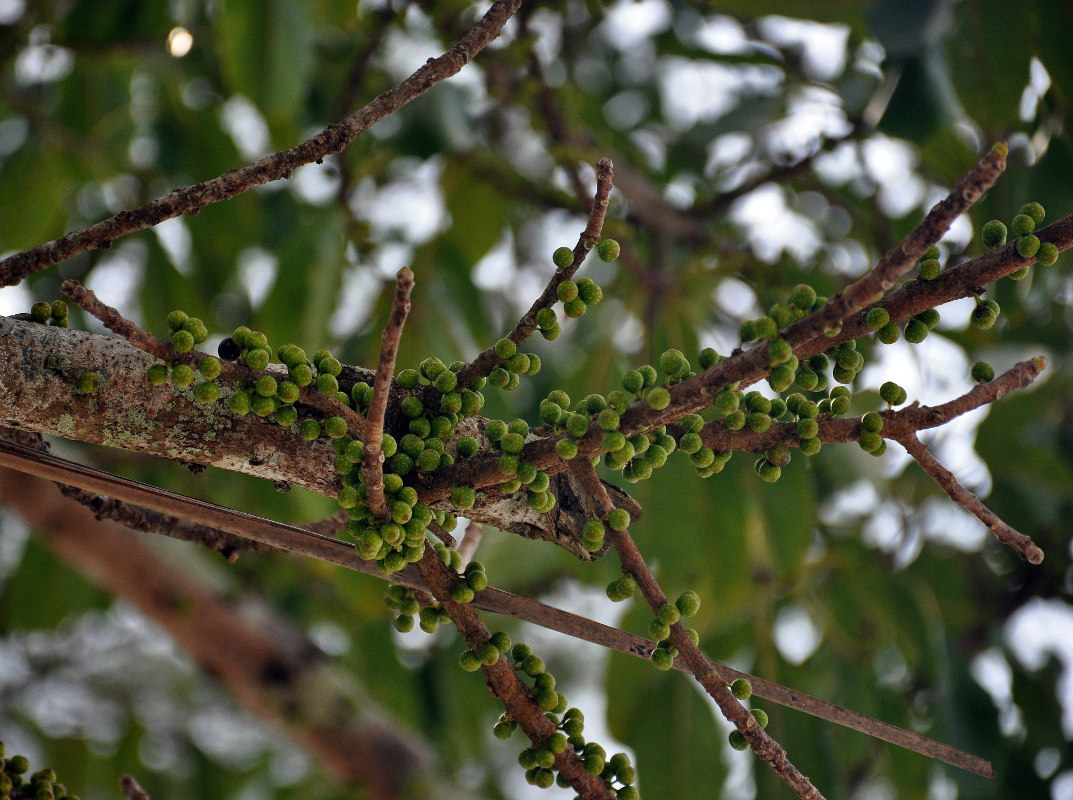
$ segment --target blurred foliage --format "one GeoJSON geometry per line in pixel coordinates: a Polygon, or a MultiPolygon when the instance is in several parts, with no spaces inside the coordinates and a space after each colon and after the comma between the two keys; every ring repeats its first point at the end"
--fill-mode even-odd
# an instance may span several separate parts
{"type": "MultiPolygon", "coordinates": [[[[930,0],[822,2],[556,1],[526,6],[475,64],[375,127],[343,153],[292,177],[33,276],[32,299],[53,299],[63,278],[76,277],[158,333],[168,309],[184,307],[222,334],[241,323],[315,350],[328,345],[349,363],[373,365],[390,303],[389,275],[408,263],[418,278],[399,368],[426,357],[469,358],[508,329],[547,280],[551,252],[580,233],[593,160],[610,154],[620,177],[605,230],[624,244],[620,263],[585,265],[608,298],[554,343],[534,342],[545,369],[508,397],[490,391],[486,415],[535,420],[538,400],[559,386],[577,397],[614,388],[621,373],[669,348],[734,347],[737,326],[806,280],[828,294],[875,262],[997,137],[1010,140],[1009,170],[942,246],[953,263],[981,251],[970,229],[1036,198],[1052,220],[1073,212],[1072,21],[1067,3],[930,0]]],[[[1073,502],[1072,284],[1067,253],[1054,268],[990,289],[1004,310],[998,326],[985,335],[949,313],[941,333],[972,361],[985,357],[1001,370],[1028,354],[1047,353],[1052,367],[1041,387],[998,402],[980,426],[975,447],[990,469],[990,506],[1048,550],[1043,566],[1031,569],[991,542],[956,545],[936,533],[980,526],[933,512],[947,502],[923,475],[891,454],[877,462],[849,446],[794,460],[775,487],[758,482],[744,453],[706,483],[675,457],[653,480],[630,488],[647,510],[634,535],[670,594],[694,587],[705,600],[697,625],[709,655],[845,706],[990,757],[999,777],[987,782],[803,715],[770,707],[773,733],[829,797],[929,796],[1046,798],[1070,784],[1073,754],[1056,691],[1073,663],[1028,667],[1005,634],[1008,621],[1042,599],[1071,612],[1069,525],[1073,502]],[[804,613],[820,636],[804,660],[788,658],[778,633],[804,613]],[[1009,697],[994,702],[973,676],[982,656],[1006,666],[1009,697]]],[[[438,3],[270,0],[51,1],[7,4],[0,35],[0,252],[18,251],[294,143],[356,109],[456,40],[481,10],[459,0],[438,3]],[[166,44],[180,26],[193,37],[189,54],[175,58],[166,44]]],[[[221,752],[192,721],[221,706],[238,730],[258,730],[202,679],[182,671],[136,670],[126,682],[92,680],[102,661],[75,645],[134,623],[30,540],[23,550],[17,521],[0,517],[6,573],[0,586],[0,664],[20,657],[34,669],[0,675],[0,739],[53,765],[81,795],[113,794],[116,775],[132,771],[153,796],[268,797],[348,795],[271,734],[257,732],[245,753],[221,752]],[[64,703],[98,712],[108,725],[57,725],[51,714],[64,703]],[[59,673],[83,691],[49,696],[59,673]]],[[[168,553],[217,574],[233,593],[261,596],[298,623],[346,642],[334,656],[382,706],[441,746],[445,761],[492,797],[515,795],[515,747],[487,735],[498,712],[478,679],[457,670],[458,637],[410,633],[399,651],[378,581],[321,565],[245,556],[233,565],[181,548],[168,553]]],[[[646,797],[709,798],[728,779],[727,796],[789,797],[767,770],[725,746],[725,726],[687,679],[614,654],[603,677],[572,663],[582,644],[550,642],[547,659],[569,694],[606,693],[610,734],[633,749],[646,797]]],[[[192,476],[178,466],[86,450],[85,458],[156,484],[288,521],[323,517],[331,502],[237,477],[192,476]]],[[[557,549],[488,531],[479,553],[496,585],[533,596],[601,586],[618,570],[613,558],[588,568],[557,549]]],[[[141,664],[161,657],[145,630],[113,645],[141,664]]],[[[967,373],[940,389],[924,384],[925,401],[940,401],[968,387],[967,373]]],[[[648,612],[635,606],[622,623],[641,632],[648,612]]],[[[857,412],[875,407],[875,395],[863,393],[857,412]]]]}

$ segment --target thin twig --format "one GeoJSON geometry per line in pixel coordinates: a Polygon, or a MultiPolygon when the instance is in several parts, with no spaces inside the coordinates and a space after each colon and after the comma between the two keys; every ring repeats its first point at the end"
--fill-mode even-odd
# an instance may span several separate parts
{"type": "Polygon", "coordinates": [[[462,563],[463,567],[472,560],[481,541],[483,536],[484,526],[476,522],[470,521],[456,549],[462,559],[462,563]]]}
{"type": "Polygon", "coordinates": [[[121,212],[112,217],[58,239],[0,260],[0,286],[14,285],[29,275],[88,250],[106,248],[119,237],[154,226],[166,220],[185,214],[196,215],[204,206],[225,200],[265,183],[290,176],[294,169],[340,151],[374,124],[425,92],[441,81],[457,73],[489,43],[499,36],[504,25],[521,5],[521,0],[497,0],[483,17],[446,53],[427,62],[408,78],[393,88],[384,92],[360,110],[293,148],[270,155],[240,169],[232,169],[214,179],[176,190],[137,209],[121,212]]]}
{"type": "Polygon", "coordinates": [[[130,774],[124,774],[120,780],[120,786],[126,800],[150,800],[149,795],[143,790],[135,779],[130,774]]]}
{"type": "MultiPolygon", "coordinates": [[[[822,800],[823,796],[809,780],[788,759],[784,749],[767,734],[749,711],[744,708],[729,689],[727,681],[712,666],[690,637],[683,623],[678,621],[671,628],[671,639],[694,676],[716,702],[724,716],[733,723],[749,743],[755,753],[768,763],[772,770],[803,800],[822,800]]],[[[668,600],[627,531],[614,531],[605,523],[605,532],[611,539],[625,571],[632,575],[654,614],[658,614],[660,609],[668,600]]],[[[605,519],[616,508],[600,482],[591,463],[585,459],[576,459],[570,469],[589,489],[605,519]]]]}
{"type": "MultiPolygon", "coordinates": [[[[611,160],[605,157],[600,159],[595,166],[597,186],[586,226],[573,250],[573,261],[568,267],[556,270],[541,294],[506,337],[519,346],[530,337],[537,328],[536,315],[541,308],[553,306],[557,299],[557,291],[559,284],[573,276],[580,267],[589,251],[599,241],[606,212],[613,179],[613,165],[611,160]]],[[[485,350],[458,372],[458,387],[466,387],[479,378],[487,376],[496,365],[502,361],[493,346],[485,350]]]]}
{"type": "MultiPolygon", "coordinates": [[[[898,410],[879,411],[884,423],[881,433],[887,439],[941,426],[960,416],[996,401],[1010,392],[1026,388],[1038,378],[1045,366],[1045,359],[1039,357],[1017,364],[988,383],[978,384],[961,396],[935,406],[923,406],[915,403],[898,410]]],[[[801,444],[796,422],[775,422],[762,434],[746,428],[735,431],[728,429],[721,418],[706,422],[701,431],[703,445],[717,451],[761,452],[779,444],[797,448],[801,444]]],[[[854,442],[859,438],[862,416],[836,418],[824,417],[817,418],[818,430],[817,437],[825,444],[854,442]]],[[[684,431],[678,423],[668,426],[667,433],[679,440],[684,431]]]]}
{"type": "MultiPolygon", "coordinates": [[[[1021,257],[1017,250],[1017,242],[1013,241],[1008,244],[944,269],[936,279],[928,281],[916,279],[845,319],[840,333],[832,337],[817,337],[793,351],[800,357],[830,350],[845,341],[871,334],[872,330],[866,324],[867,311],[874,307],[886,309],[891,321],[899,322],[921,312],[961,298],[975,297],[983,293],[984,287],[1025,267],[1033,265],[1037,259],[1021,257]]],[[[1033,231],[1040,241],[1054,244],[1061,253],[1073,248],[1073,214],[1033,231]]]]}
{"type": "MultiPolygon", "coordinates": [[[[169,363],[185,363],[196,367],[208,354],[195,349],[185,353],[178,353],[171,342],[159,338],[145,331],[135,323],[125,318],[113,307],[107,305],[96,296],[94,292],[73,279],[64,280],[61,288],[64,294],[87,313],[95,317],[109,330],[123,337],[138,349],[169,363]]],[[[311,385],[300,389],[299,402],[320,411],[327,416],[340,416],[347,422],[349,434],[353,437],[361,436],[366,422],[362,416],[336,398],[322,394],[311,385]]],[[[231,361],[221,360],[220,378],[233,382],[244,381],[252,384],[262,375],[271,375],[277,379],[283,377],[279,369],[253,370],[243,364],[231,361]]]]}
{"type": "Polygon", "coordinates": [[[896,282],[910,271],[924,252],[942,237],[956,218],[979,200],[983,193],[992,186],[1006,166],[1005,157],[1007,148],[1004,142],[994,146],[973,168],[960,179],[952,191],[931,209],[922,221],[894,248],[887,252],[867,274],[841,292],[830,298],[820,310],[791,325],[785,332],[785,337],[795,348],[806,341],[840,328],[850,315],[866,307],[894,286],[896,282]]]}
{"type": "Polygon", "coordinates": [[[398,271],[392,309],[388,321],[382,333],[381,351],[365,426],[363,468],[369,508],[377,518],[383,519],[387,517],[382,470],[383,459],[382,449],[383,427],[394,370],[396,356],[404,324],[410,310],[410,297],[414,283],[414,277],[410,268],[404,267],[398,271]]]}
{"type": "Polygon", "coordinates": [[[962,486],[955,476],[932,455],[927,447],[913,434],[907,434],[895,438],[917,462],[926,473],[943,489],[954,502],[974,515],[995,534],[999,540],[1017,552],[1031,564],[1041,564],[1044,558],[1044,552],[1033,541],[1030,537],[1019,532],[1006,523],[983,504],[977,496],[962,486]]]}
{"type": "MultiPolygon", "coordinates": [[[[114,497],[135,507],[149,504],[189,520],[203,519],[203,502],[140,484],[33,449],[0,440],[0,464],[83,490],[114,497]]],[[[753,683],[756,696],[859,731],[987,777],[994,776],[988,761],[935,741],[712,661],[710,665],[728,682],[743,676],[753,683]]],[[[351,545],[325,534],[342,527],[346,516],[332,517],[336,524],[319,526],[319,532],[282,524],[289,532],[280,537],[281,523],[215,505],[213,520],[226,523],[212,529],[222,536],[233,536],[245,542],[248,549],[264,548],[292,552],[385,579],[373,562],[360,559],[351,545]]],[[[475,596],[473,606],[529,622],[566,635],[647,660],[656,644],[643,637],[490,586],[475,596]]],[[[428,585],[412,566],[389,578],[419,591],[428,591],[428,585]]],[[[161,535],[183,538],[168,525],[154,530],[161,535]]],[[[431,526],[435,535],[452,540],[439,526],[431,526]]],[[[679,660],[674,667],[688,672],[686,665],[679,660]]]]}

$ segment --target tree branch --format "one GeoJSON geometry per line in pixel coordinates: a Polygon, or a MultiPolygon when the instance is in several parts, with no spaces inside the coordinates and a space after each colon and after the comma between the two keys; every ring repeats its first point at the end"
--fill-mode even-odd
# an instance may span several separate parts
{"type": "MultiPolygon", "coordinates": [[[[597,186],[586,226],[573,250],[573,260],[570,266],[556,270],[541,294],[506,337],[518,345],[527,340],[537,328],[536,315],[541,308],[553,306],[557,299],[557,289],[560,283],[571,278],[579,268],[590,250],[599,241],[608,203],[613,177],[613,165],[610,158],[600,158],[595,167],[597,186]]],[[[494,346],[480,353],[472,362],[461,369],[458,374],[458,386],[465,387],[485,376],[503,359],[498,356],[494,346]]]]}
{"type": "MultiPolygon", "coordinates": [[[[708,662],[728,683],[743,676],[752,682],[757,696],[850,728],[987,777],[994,776],[989,763],[980,758],[922,736],[712,661],[708,662]]],[[[74,483],[80,492],[108,490],[107,494],[126,500],[116,520],[129,526],[132,514],[136,528],[187,541],[182,529],[175,529],[164,514],[157,517],[161,527],[149,528],[141,525],[155,513],[134,504],[148,497],[168,493],[48,455],[36,448],[7,448],[0,438],[0,464],[56,481],[64,481],[68,491],[74,483]]],[[[569,636],[647,660],[656,644],[650,640],[497,588],[490,587],[476,594],[474,607],[523,620],[569,636]]],[[[386,579],[373,562],[358,558],[351,545],[327,535],[345,525],[345,516],[304,542],[280,540],[275,534],[279,523],[217,506],[221,514],[236,521],[229,530],[204,526],[218,537],[231,537],[240,541],[244,549],[289,551],[386,579]],[[257,537],[250,533],[250,525],[260,528],[257,537]]],[[[160,501],[186,517],[199,516],[198,502],[176,494],[160,501]]],[[[391,580],[427,593],[429,585],[413,566],[391,576],[391,580]]],[[[99,500],[113,508],[122,501],[98,496],[99,500]]],[[[302,534],[311,532],[298,526],[290,526],[302,534]]],[[[435,534],[451,539],[436,526],[435,534]]],[[[689,671],[681,661],[674,667],[689,671]]],[[[98,504],[91,501],[88,506],[93,511],[98,504]]]]}
{"type": "MultiPolygon", "coordinates": [[[[169,364],[184,363],[196,368],[209,354],[196,350],[180,354],[171,343],[146,332],[135,323],[126,319],[114,308],[107,305],[96,296],[94,292],[72,279],[64,280],[61,288],[64,294],[87,313],[96,318],[108,329],[129,341],[135,347],[169,364]]],[[[313,385],[300,389],[299,402],[316,409],[326,416],[339,416],[346,420],[349,432],[355,436],[360,436],[366,423],[361,416],[348,406],[331,397],[321,394],[313,385]]],[[[220,378],[226,381],[254,383],[261,375],[270,375],[278,380],[286,380],[286,371],[277,365],[261,370],[253,370],[243,364],[226,360],[220,360],[220,378]]]]}
{"type": "Polygon", "coordinates": [[[932,455],[927,446],[920,442],[915,434],[902,434],[892,437],[902,445],[924,470],[948,495],[953,501],[974,515],[995,534],[999,540],[1020,554],[1031,564],[1041,564],[1045,554],[1029,537],[1015,530],[984,505],[977,496],[969,491],[958,482],[957,478],[932,455]]]}
{"type": "Polygon", "coordinates": [[[122,212],[82,230],[70,233],[61,238],[0,260],[0,287],[16,284],[29,275],[88,250],[105,249],[116,239],[184,214],[195,215],[205,206],[228,199],[263,184],[288,176],[297,168],[343,150],[352,140],[378,122],[445,79],[457,73],[489,43],[498,37],[504,25],[521,5],[521,0],[497,0],[480,21],[443,55],[430,60],[402,83],[380,95],[360,110],[293,148],[270,155],[240,169],[233,169],[216,178],[177,190],[137,209],[122,212]]]}
{"type": "Polygon", "coordinates": [[[236,700],[255,715],[280,727],[338,778],[359,782],[375,800],[403,800],[414,783],[443,787],[445,779],[433,770],[428,746],[410,732],[390,725],[385,714],[372,706],[352,678],[341,674],[304,635],[278,618],[269,626],[248,624],[217,595],[194,580],[191,572],[166,563],[138,536],[112,523],[95,521],[89,510],[61,496],[50,483],[7,469],[0,469],[0,499],[27,520],[56,553],[112,594],[132,604],[162,627],[205,672],[219,681],[236,700]]]}
{"type": "Polygon", "coordinates": [[[387,515],[384,494],[382,465],[383,461],[382,446],[384,420],[394,372],[396,355],[403,327],[410,310],[410,296],[414,283],[414,277],[410,268],[404,267],[398,272],[391,314],[382,334],[381,350],[366,422],[362,467],[365,479],[368,507],[378,519],[385,519],[387,515]]]}
{"type": "MultiPolygon", "coordinates": [[[[511,719],[516,721],[534,745],[540,745],[555,733],[557,728],[537,702],[530,688],[521,681],[514,667],[510,665],[504,654],[493,665],[483,665],[489,688],[504,706],[511,719]]],[[[429,546],[417,566],[434,597],[439,600],[468,645],[474,648],[487,641],[491,634],[471,605],[453,602],[451,592],[459,576],[446,567],[440,556],[429,546]]],[[[609,785],[598,777],[587,773],[577,753],[568,745],[565,751],[555,755],[555,766],[583,800],[614,800],[615,794],[609,785]]]]}

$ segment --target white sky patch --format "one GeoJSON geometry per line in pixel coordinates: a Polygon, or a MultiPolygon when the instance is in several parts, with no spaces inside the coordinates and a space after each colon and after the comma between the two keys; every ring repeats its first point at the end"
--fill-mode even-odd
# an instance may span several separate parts
{"type": "Polygon", "coordinates": [[[271,252],[259,247],[252,247],[244,250],[239,254],[237,260],[239,281],[246,292],[252,309],[256,310],[263,304],[276,280],[279,265],[278,258],[271,252]]]}
{"type": "Polygon", "coordinates": [[[179,273],[185,276],[189,276],[191,272],[191,262],[192,238],[184,220],[180,216],[164,221],[157,225],[152,229],[169,260],[179,273]]]}
{"type": "Polygon", "coordinates": [[[933,770],[929,778],[927,800],[956,800],[958,793],[958,786],[952,777],[940,768],[933,770]]]}
{"type": "Polygon", "coordinates": [[[561,49],[562,41],[562,18],[548,9],[538,8],[533,12],[528,21],[528,27],[531,33],[536,34],[531,48],[545,65],[549,65],[557,60],[561,49]]]}
{"type": "Polygon", "coordinates": [[[612,314],[616,324],[614,331],[613,342],[615,349],[622,353],[633,355],[639,353],[645,342],[645,328],[640,319],[616,299],[612,298],[609,302],[609,309],[612,314]]]}
{"type": "Polygon", "coordinates": [[[971,663],[971,673],[978,684],[988,693],[999,712],[999,723],[1001,732],[1006,736],[1011,736],[1024,731],[1024,723],[1021,711],[1013,702],[1012,687],[1013,678],[1012,669],[1002,653],[996,648],[989,648],[976,656],[971,663]]]}
{"type": "MultiPolygon", "coordinates": [[[[132,175],[122,174],[100,183],[100,198],[110,212],[114,214],[122,210],[130,208],[136,204],[140,190],[140,181],[132,175]]],[[[180,218],[174,218],[160,223],[158,227],[171,225],[180,218]]]]}
{"type": "Polygon", "coordinates": [[[752,287],[737,278],[728,278],[719,282],[713,292],[713,301],[722,312],[737,319],[743,320],[757,316],[760,310],[757,304],[757,297],[752,287]]]}
{"type": "Polygon", "coordinates": [[[793,47],[801,49],[804,69],[811,77],[821,80],[832,80],[843,73],[847,62],[847,47],[850,30],[846,25],[821,23],[809,20],[791,19],[778,16],[769,16],[759,20],[758,29],[765,39],[783,48],[793,47]]]}
{"type": "Polygon", "coordinates": [[[936,330],[964,331],[966,323],[976,305],[976,301],[972,298],[961,298],[942,305],[939,310],[941,315],[936,330]]]}
{"type": "Polygon", "coordinates": [[[19,149],[26,141],[29,131],[29,123],[26,117],[20,116],[12,116],[0,122],[0,158],[5,158],[19,149]]]}
{"type": "Polygon", "coordinates": [[[781,655],[792,664],[799,665],[809,658],[822,641],[822,633],[804,607],[795,604],[783,607],[777,612],[773,629],[773,640],[781,655]]]}
{"type": "Polygon", "coordinates": [[[847,119],[839,96],[826,88],[817,86],[806,86],[793,91],[787,101],[787,116],[764,127],[762,134],[766,151],[783,161],[796,161],[806,157],[818,149],[821,139],[829,137],[838,137],[846,135],[852,127],[847,119]]]}
{"type": "Polygon", "coordinates": [[[918,161],[916,151],[909,143],[877,135],[862,144],[860,152],[867,171],[878,186],[877,201],[883,213],[892,218],[900,218],[923,204],[927,187],[925,183],[915,171],[918,161]]]}
{"type": "Polygon", "coordinates": [[[664,197],[670,205],[683,210],[691,208],[695,201],[696,195],[695,178],[690,174],[679,174],[670,180],[665,187],[663,193],[664,197]]]}
{"type": "Polygon", "coordinates": [[[1052,83],[1049,74],[1043,64],[1035,55],[1030,58],[1030,70],[1029,81],[1022,94],[1019,105],[1019,116],[1022,121],[1031,121],[1036,115],[1040,101],[1052,83]]]}
{"type": "Polygon", "coordinates": [[[49,31],[47,26],[39,25],[30,31],[28,38],[29,46],[20,51],[15,62],[15,77],[18,84],[24,86],[61,81],[69,75],[74,65],[74,56],[70,50],[49,43],[49,31]]]}
{"type": "Polygon", "coordinates": [[[17,285],[0,288],[0,315],[9,316],[19,313],[28,313],[34,301],[33,297],[29,290],[21,285],[17,285]]]}
{"type": "Polygon", "coordinates": [[[89,275],[86,283],[87,287],[112,306],[118,309],[123,316],[135,322],[140,322],[141,318],[138,290],[142,284],[148,256],[145,243],[137,241],[130,241],[110,251],[98,261],[89,275]]]}
{"type": "Polygon", "coordinates": [[[931,541],[966,552],[979,552],[992,535],[986,527],[973,515],[945,497],[932,497],[925,501],[921,509],[923,515],[922,526],[925,536],[931,541]]]}
{"type": "Polygon", "coordinates": [[[418,245],[427,241],[442,230],[448,218],[439,181],[443,163],[438,158],[422,162],[410,159],[394,167],[394,180],[379,188],[371,179],[363,180],[351,196],[349,206],[356,217],[367,220],[372,227],[374,239],[396,235],[411,244],[418,245]]]}
{"type": "Polygon", "coordinates": [[[912,562],[919,553],[920,547],[919,537],[907,537],[906,520],[906,508],[896,499],[886,499],[870,509],[871,513],[862,527],[861,536],[864,543],[881,550],[886,553],[895,555],[898,567],[912,562]]]}
{"type": "Polygon", "coordinates": [[[1065,800],[1073,796],[1073,770],[1066,770],[1053,780],[1051,784],[1051,794],[1052,800],[1065,800]]]}
{"type": "Polygon", "coordinates": [[[708,179],[719,173],[739,166],[746,162],[751,161],[755,145],[752,135],[744,132],[730,132],[717,137],[710,142],[708,148],[708,156],[703,173],[708,179]]]}
{"type": "Polygon", "coordinates": [[[710,121],[724,115],[737,106],[740,101],[740,93],[735,85],[735,68],[724,64],[698,62],[676,57],[671,57],[660,60],[660,92],[665,116],[679,128],[684,130],[702,121],[710,121]]]}
{"type": "Polygon", "coordinates": [[[868,250],[856,240],[848,239],[828,245],[824,248],[826,258],[829,266],[837,275],[852,279],[860,278],[872,265],[872,258],[868,250]]]}
{"type": "Polygon", "coordinates": [[[604,117],[612,127],[621,130],[629,130],[634,128],[642,122],[649,113],[650,103],[646,95],[639,90],[628,89],[615,95],[606,102],[603,109],[604,117]]]}
{"type": "Polygon", "coordinates": [[[514,254],[513,238],[508,230],[503,236],[472,268],[472,278],[475,286],[483,291],[503,291],[513,284],[518,269],[514,254]]]}
{"type": "Polygon", "coordinates": [[[294,786],[307,777],[313,769],[312,759],[304,752],[296,747],[288,746],[282,746],[274,752],[269,763],[269,772],[273,783],[277,786],[294,786]]]}
{"type": "Polygon", "coordinates": [[[223,129],[230,137],[243,158],[250,161],[260,158],[270,152],[270,138],[268,126],[260,112],[255,105],[242,95],[236,93],[224,103],[219,112],[220,123],[223,129]]]}
{"type": "Polygon", "coordinates": [[[133,167],[140,170],[148,170],[156,164],[159,154],[159,145],[158,140],[151,136],[139,136],[132,137],[127,149],[127,157],[133,167]]]}
{"type": "Polygon", "coordinates": [[[396,280],[398,270],[403,266],[412,262],[414,249],[411,245],[404,243],[393,243],[387,242],[379,245],[369,262],[375,273],[383,281],[389,281],[393,284],[396,280]]]}
{"type": "Polygon", "coordinates": [[[219,705],[215,708],[205,707],[193,713],[187,723],[186,727],[194,744],[216,761],[233,769],[250,769],[272,744],[264,729],[245,716],[241,716],[219,705]]]}
{"type": "Polygon", "coordinates": [[[302,166],[294,171],[288,184],[289,189],[300,199],[313,206],[324,206],[333,201],[339,190],[341,179],[334,157],[330,156],[320,164],[313,163],[302,166]]]}
{"type": "Polygon", "coordinates": [[[1073,607],[1057,599],[1036,599],[1031,600],[1015,612],[1007,622],[1006,639],[1008,646],[1027,670],[1034,671],[1040,669],[1053,654],[1062,664],[1063,671],[1057,685],[1057,693],[1063,709],[1063,733],[1068,740],[1073,740],[1073,607]]]}
{"type": "Polygon", "coordinates": [[[328,655],[337,656],[345,654],[351,648],[351,638],[344,628],[329,620],[322,620],[310,626],[309,631],[310,637],[317,646],[328,655]]]}
{"type": "Polygon", "coordinates": [[[625,52],[638,48],[650,37],[667,29],[670,25],[672,20],[670,8],[664,0],[621,0],[605,12],[604,20],[599,27],[604,39],[618,50],[625,52]]]}
{"type": "Polygon", "coordinates": [[[825,183],[835,186],[841,186],[860,176],[861,168],[856,145],[850,142],[845,142],[835,146],[833,150],[819,153],[814,158],[812,164],[813,168],[817,174],[825,183]]]}
{"type": "Polygon", "coordinates": [[[650,168],[655,171],[662,171],[666,165],[667,146],[659,134],[651,130],[638,129],[629,133],[628,137],[633,145],[641,152],[650,168]]]}
{"type": "Polygon", "coordinates": [[[849,485],[837,491],[819,511],[819,518],[825,525],[846,525],[851,524],[879,502],[878,495],[872,483],[862,478],[849,485]]]}
{"type": "Polygon", "coordinates": [[[773,262],[785,251],[800,263],[805,263],[812,259],[823,243],[815,225],[804,216],[791,209],[787,203],[785,190],[776,184],[768,183],[736,201],[730,211],[730,219],[743,230],[753,251],[762,261],[773,262]]]}
{"type": "Polygon", "coordinates": [[[1046,779],[1050,778],[1061,764],[1061,754],[1059,750],[1055,748],[1042,748],[1036,755],[1034,759],[1034,769],[1041,779],[1046,779]]]}
{"type": "Polygon", "coordinates": [[[384,284],[379,274],[367,267],[359,266],[346,269],[343,275],[338,304],[328,324],[332,336],[338,339],[345,339],[361,328],[366,322],[384,284]]]}
{"type": "Polygon", "coordinates": [[[0,25],[12,25],[18,21],[22,16],[25,10],[25,0],[0,0],[0,25]]]}
{"type": "Polygon", "coordinates": [[[670,125],[679,130],[685,130],[700,122],[707,122],[717,119],[737,107],[743,95],[771,94],[777,90],[783,79],[782,70],[770,65],[731,65],[691,60],[679,57],[665,57],[658,62],[658,80],[663,111],[670,125]]]}
{"type": "Polygon", "coordinates": [[[698,46],[714,54],[727,55],[748,53],[752,48],[749,43],[744,28],[738,20],[725,15],[718,15],[707,18],[704,22],[693,34],[693,42],[698,46]]]}

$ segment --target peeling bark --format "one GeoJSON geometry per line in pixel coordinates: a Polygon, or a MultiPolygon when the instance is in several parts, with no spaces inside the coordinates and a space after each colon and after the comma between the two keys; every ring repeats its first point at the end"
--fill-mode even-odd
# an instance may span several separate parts
{"type": "MultiPolygon", "coordinates": [[[[143,453],[191,464],[211,466],[299,486],[333,498],[341,487],[333,465],[335,455],[330,440],[323,438],[311,443],[300,439],[295,432],[253,415],[239,416],[230,411],[225,400],[234,388],[221,380],[221,402],[205,405],[195,401],[191,387],[151,386],[143,376],[155,359],[122,339],[40,324],[18,318],[0,317],[0,426],[143,453]],[[97,371],[101,378],[98,391],[92,395],[78,394],[74,382],[82,372],[97,371]]],[[[493,488],[478,494],[478,502],[465,516],[521,536],[554,542],[583,560],[592,560],[607,551],[591,554],[581,545],[580,530],[594,512],[573,480],[558,474],[550,483],[557,501],[552,513],[540,514],[529,507],[524,495],[505,497],[493,488]]],[[[387,408],[388,431],[401,438],[406,417],[398,410],[400,395],[394,386],[387,408]]],[[[640,508],[624,492],[609,486],[617,502],[639,518],[640,508]]],[[[459,435],[481,435],[484,420],[470,419],[459,426],[459,435]]],[[[345,376],[366,379],[366,370],[346,368],[345,376]]],[[[432,505],[449,509],[446,500],[432,505]]],[[[302,413],[317,414],[312,408],[302,413]]]]}

